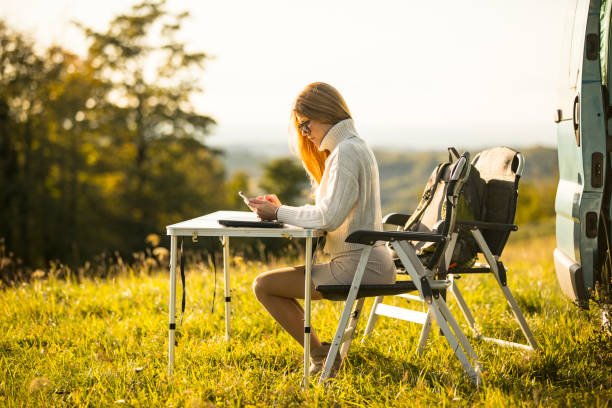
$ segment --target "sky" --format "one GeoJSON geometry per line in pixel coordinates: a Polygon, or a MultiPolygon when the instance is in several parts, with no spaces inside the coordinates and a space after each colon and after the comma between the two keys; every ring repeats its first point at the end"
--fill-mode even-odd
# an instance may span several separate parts
{"type": "MultiPolygon", "coordinates": [[[[286,145],[289,114],[293,100],[308,83],[322,81],[332,84],[344,95],[362,137],[372,146],[408,150],[442,149],[450,145],[473,147],[506,145],[517,148],[535,145],[555,146],[556,140],[553,119],[557,103],[558,83],[568,2],[564,0],[514,0],[368,1],[322,0],[302,1],[168,0],[167,8],[173,12],[190,11],[191,17],[183,27],[182,36],[192,50],[201,50],[214,57],[207,62],[200,81],[205,91],[193,98],[198,110],[215,118],[219,124],[207,142],[220,147],[254,145],[286,145]]],[[[0,0],[0,17],[44,47],[56,43],[84,56],[87,45],[82,35],[68,22],[75,20],[101,31],[115,15],[128,11],[135,1],[121,0],[0,0]]]]}

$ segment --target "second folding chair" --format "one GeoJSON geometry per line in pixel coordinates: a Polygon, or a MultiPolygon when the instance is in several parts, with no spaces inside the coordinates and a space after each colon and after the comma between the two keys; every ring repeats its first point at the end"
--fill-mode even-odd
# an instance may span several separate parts
{"type": "Polygon", "coordinates": [[[486,263],[477,263],[470,267],[458,267],[449,269],[449,277],[453,282],[450,289],[457,301],[474,335],[479,339],[496,343],[500,345],[532,350],[538,349],[538,345],[523,314],[520,309],[507,284],[506,268],[499,259],[511,232],[517,230],[517,226],[513,224],[516,211],[518,196],[518,185],[524,168],[525,160],[522,154],[506,147],[496,147],[481,152],[474,159],[472,163],[479,173],[485,184],[484,210],[482,220],[478,221],[470,221],[458,220],[455,226],[456,234],[469,231],[477,243],[479,252],[484,256],[486,263]],[[522,332],[528,343],[527,345],[482,335],[468,306],[457,285],[457,279],[462,275],[475,273],[493,274],[522,332]]]}
{"type": "MultiPolygon", "coordinates": [[[[499,259],[511,231],[517,230],[517,226],[513,224],[518,196],[518,184],[524,168],[525,159],[520,153],[505,147],[495,147],[479,153],[472,162],[472,176],[478,179],[483,186],[478,220],[457,219],[450,235],[445,262],[438,271],[439,276],[447,278],[452,282],[449,289],[456,299],[459,307],[466,319],[470,328],[477,339],[494,342],[500,345],[521,348],[529,350],[537,349],[538,345],[522,313],[507,284],[506,269],[499,259]],[[464,274],[493,274],[529,345],[483,336],[458,286],[458,280],[464,274]],[[468,258],[481,252],[487,263],[476,263],[469,265],[453,265],[450,260],[458,255],[456,249],[469,252],[468,258]],[[464,245],[454,248],[460,236],[464,245]],[[472,243],[467,242],[466,235],[473,237],[472,243]]],[[[425,349],[431,327],[432,315],[430,310],[425,314],[412,310],[387,305],[382,303],[384,296],[378,296],[374,302],[364,334],[363,343],[373,330],[379,315],[400,319],[423,324],[420,341],[417,350],[420,355],[425,349]]],[[[412,216],[403,214],[390,214],[384,220],[385,224],[398,226],[398,230],[402,230],[412,216]]],[[[423,302],[422,297],[404,294],[400,296],[409,300],[423,302]]]]}

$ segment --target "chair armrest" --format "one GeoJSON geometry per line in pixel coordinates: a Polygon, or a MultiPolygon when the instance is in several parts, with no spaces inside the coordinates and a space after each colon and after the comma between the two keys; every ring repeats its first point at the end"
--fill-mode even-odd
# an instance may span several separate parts
{"type": "Polygon", "coordinates": [[[407,222],[411,215],[412,214],[394,213],[389,213],[383,217],[382,223],[387,224],[399,226],[404,226],[406,222],[407,222]]]}
{"type": "Polygon", "coordinates": [[[374,245],[375,242],[380,241],[395,241],[406,240],[432,242],[445,242],[445,236],[440,234],[419,232],[389,231],[380,231],[358,230],[350,234],[345,240],[345,242],[362,244],[367,245],[374,245]]]}
{"type": "Polygon", "coordinates": [[[480,221],[461,221],[457,220],[455,223],[456,227],[463,229],[470,229],[497,230],[516,231],[518,230],[518,226],[514,224],[496,223],[480,221]]]}

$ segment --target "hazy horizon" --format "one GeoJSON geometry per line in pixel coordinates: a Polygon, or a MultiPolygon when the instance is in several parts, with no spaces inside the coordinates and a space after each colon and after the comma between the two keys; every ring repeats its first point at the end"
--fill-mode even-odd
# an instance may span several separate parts
{"type": "MultiPolygon", "coordinates": [[[[360,136],[374,149],[382,150],[417,151],[439,151],[444,150],[449,146],[457,146],[465,149],[476,150],[494,146],[506,146],[519,149],[541,146],[541,147],[556,148],[556,136],[552,123],[549,129],[542,129],[538,132],[536,127],[529,134],[516,138],[517,133],[523,132],[518,126],[514,129],[505,127],[493,132],[481,128],[469,129],[446,129],[442,130],[438,128],[424,129],[417,129],[404,127],[380,126],[356,126],[360,136]]],[[[247,150],[251,149],[259,154],[264,154],[269,150],[268,156],[277,156],[291,153],[289,146],[289,137],[286,126],[255,126],[251,128],[231,127],[218,128],[205,138],[204,143],[214,148],[247,150]]]]}
{"type": "MultiPolygon", "coordinates": [[[[368,2],[314,0],[306,4],[276,0],[223,2],[204,0],[168,0],[166,7],[171,12],[189,11],[191,16],[181,29],[181,37],[189,49],[202,51],[214,57],[206,62],[201,80],[204,91],[194,96],[193,101],[199,112],[212,116],[220,125],[205,141],[212,146],[244,145],[252,141],[274,145],[286,143],[289,111],[296,95],[310,82],[323,81],[334,85],[345,97],[361,135],[370,145],[422,150],[443,148],[448,145],[480,146],[485,145],[511,145],[515,147],[537,144],[554,145],[553,114],[556,108],[559,68],[563,46],[563,17],[567,12],[568,2],[555,0],[528,1],[460,0],[452,2],[409,2],[386,0],[374,5],[368,2]]],[[[104,32],[113,16],[128,12],[136,0],[109,0],[102,2],[67,0],[3,0],[0,17],[44,47],[56,43],[84,56],[87,44],[85,38],[69,21],[75,20],[104,32]]]]}

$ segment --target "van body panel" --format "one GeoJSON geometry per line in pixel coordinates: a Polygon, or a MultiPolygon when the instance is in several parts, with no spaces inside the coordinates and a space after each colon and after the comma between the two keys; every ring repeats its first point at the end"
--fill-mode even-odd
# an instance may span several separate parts
{"type": "Polygon", "coordinates": [[[607,105],[602,84],[601,55],[606,55],[608,50],[601,47],[600,19],[603,15],[600,0],[573,1],[573,21],[567,59],[568,76],[561,75],[562,80],[559,105],[563,112],[556,125],[560,179],[555,200],[557,248],[555,252],[555,266],[558,279],[564,293],[584,306],[595,289],[595,285],[600,267],[599,246],[608,244],[600,241],[602,205],[609,159],[606,147],[606,123],[607,105]]]}

